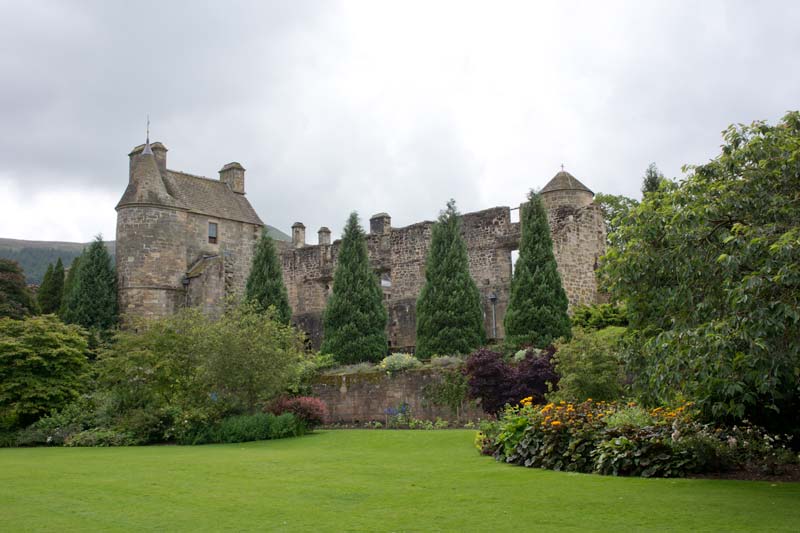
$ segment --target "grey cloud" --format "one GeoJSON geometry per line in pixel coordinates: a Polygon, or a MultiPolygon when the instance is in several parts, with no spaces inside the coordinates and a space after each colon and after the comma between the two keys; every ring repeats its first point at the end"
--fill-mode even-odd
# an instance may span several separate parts
{"type": "MultiPolygon", "coordinates": [[[[562,163],[594,190],[637,196],[643,170],[654,160],[667,175],[679,177],[682,164],[704,162],[718,153],[720,131],[730,123],[776,118],[799,104],[800,3],[792,2],[716,2],[503,4],[495,8],[456,2],[428,10],[424,4],[368,4],[373,14],[363,15],[366,5],[325,2],[0,2],[0,49],[12,52],[0,54],[0,174],[27,188],[65,187],[122,194],[127,178],[127,151],[144,139],[144,115],[151,113],[154,137],[168,145],[169,167],[212,177],[223,164],[236,159],[246,166],[248,196],[265,221],[286,230],[296,219],[305,222],[311,236],[323,224],[338,232],[350,210],[358,210],[365,224],[372,213],[388,210],[397,226],[435,217],[448,198],[455,197],[463,211],[519,202],[528,188],[542,187],[562,163]],[[393,15],[416,10],[401,23],[393,15]],[[383,10],[389,14],[377,20],[370,18],[383,10]]],[[[101,230],[108,234],[113,228],[86,228],[86,238],[101,230]]]]}

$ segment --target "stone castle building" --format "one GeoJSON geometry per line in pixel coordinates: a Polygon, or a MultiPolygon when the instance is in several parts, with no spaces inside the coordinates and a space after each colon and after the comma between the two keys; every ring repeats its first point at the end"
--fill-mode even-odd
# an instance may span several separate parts
{"type": "MultiPolygon", "coordinates": [[[[317,244],[306,244],[306,228],[300,221],[293,225],[291,238],[264,224],[245,197],[244,168],[238,163],[230,163],[221,168],[219,181],[166,169],[166,149],[160,142],[136,147],[130,154],[130,182],[117,207],[117,269],[120,311],[125,318],[166,316],[182,306],[198,306],[211,315],[219,312],[226,297],[241,295],[250,269],[254,244],[265,227],[278,244],[294,321],[307,332],[313,344],[318,345],[322,334],[322,314],[331,289],[340,241],[332,242],[329,228],[319,228],[317,244]]],[[[548,213],[557,264],[571,305],[597,302],[599,298],[595,275],[598,259],[604,252],[606,232],[602,212],[593,202],[593,192],[562,169],[540,192],[548,213]]],[[[401,228],[392,227],[390,215],[381,212],[370,219],[367,240],[371,263],[380,279],[389,316],[387,331],[392,350],[411,349],[415,343],[415,303],[424,281],[424,271],[433,221],[425,221],[401,228]]],[[[508,302],[512,267],[512,252],[519,248],[520,224],[512,220],[512,213],[519,208],[497,207],[462,215],[462,233],[467,243],[470,271],[482,295],[487,338],[503,339],[503,319],[508,302]]]]}

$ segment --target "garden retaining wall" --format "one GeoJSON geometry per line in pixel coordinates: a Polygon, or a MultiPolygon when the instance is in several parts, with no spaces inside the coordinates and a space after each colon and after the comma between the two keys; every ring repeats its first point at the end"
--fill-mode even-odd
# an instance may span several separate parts
{"type": "Polygon", "coordinates": [[[474,420],[486,417],[485,413],[477,406],[463,402],[457,416],[449,407],[433,405],[425,396],[425,388],[442,380],[442,371],[433,369],[405,371],[391,376],[384,372],[330,375],[319,376],[312,385],[313,395],[327,402],[327,423],[338,424],[361,424],[372,421],[387,422],[393,410],[398,410],[402,404],[408,405],[408,414],[415,419],[434,420],[438,418],[452,422],[474,420]]]}

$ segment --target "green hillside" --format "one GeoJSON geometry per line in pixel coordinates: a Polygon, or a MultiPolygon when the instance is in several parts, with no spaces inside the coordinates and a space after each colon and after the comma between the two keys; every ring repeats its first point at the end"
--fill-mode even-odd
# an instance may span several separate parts
{"type": "MultiPolygon", "coordinates": [[[[10,259],[18,262],[25,272],[27,283],[32,284],[40,284],[48,265],[57,261],[60,256],[65,268],[70,265],[75,257],[79,256],[83,249],[89,243],[80,243],[49,241],[32,241],[0,238],[0,258],[10,259]]],[[[113,257],[115,251],[115,241],[106,241],[106,245],[113,257]]]]}

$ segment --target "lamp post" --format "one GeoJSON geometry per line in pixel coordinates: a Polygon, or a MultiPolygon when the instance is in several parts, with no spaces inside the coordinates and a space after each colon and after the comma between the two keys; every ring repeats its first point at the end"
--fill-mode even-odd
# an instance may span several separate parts
{"type": "Polygon", "coordinates": [[[496,305],[498,298],[497,294],[493,291],[489,296],[489,299],[492,305],[492,335],[493,339],[497,340],[497,335],[496,312],[496,305]]]}

